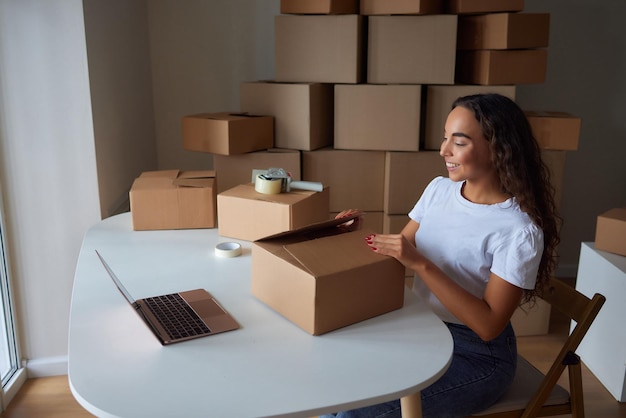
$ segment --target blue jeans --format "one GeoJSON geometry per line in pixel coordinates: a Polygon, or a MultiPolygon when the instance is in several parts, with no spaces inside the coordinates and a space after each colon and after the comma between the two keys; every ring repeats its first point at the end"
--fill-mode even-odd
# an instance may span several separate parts
{"type": "MultiPolygon", "coordinates": [[[[442,377],[430,386],[421,391],[423,418],[465,417],[485,409],[495,403],[511,384],[515,373],[517,354],[516,338],[510,323],[500,335],[491,341],[485,342],[466,326],[456,324],[446,323],[453,337],[454,347],[451,365],[442,377]]],[[[325,415],[319,418],[401,418],[400,400],[389,402],[335,414],[325,415]]]]}

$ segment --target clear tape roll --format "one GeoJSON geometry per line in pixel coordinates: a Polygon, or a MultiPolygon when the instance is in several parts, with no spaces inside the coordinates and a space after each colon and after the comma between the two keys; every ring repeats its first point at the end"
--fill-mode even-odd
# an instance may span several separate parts
{"type": "Polygon", "coordinates": [[[255,190],[260,193],[265,194],[277,194],[281,193],[282,189],[283,180],[279,178],[268,179],[261,175],[257,175],[255,182],[255,190]]]}
{"type": "Polygon", "coordinates": [[[233,242],[223,242],[216,245],[215,250],[215,255],[219,257],[229,258],[236,257],[240,255],[242,251],[241,245],[237,243],[233,242]]]}

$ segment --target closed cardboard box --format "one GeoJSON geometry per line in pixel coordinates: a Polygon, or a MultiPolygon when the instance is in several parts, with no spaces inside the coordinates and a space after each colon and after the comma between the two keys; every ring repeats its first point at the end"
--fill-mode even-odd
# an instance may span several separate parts
{"type": "Polygon", "coordinates": [[[280,12],[283,14],[359,14],[359,0],[281,0],[280,5],[280,12]]]}
{"type": "Polygon", "coordinates": [[[595,245],[596,249],[613,253],[624,256],[626,256],[626,207],[612,209],[598,216],[596,228],[595,245]]]}
{"type": "Polygon", "coordinates": [[[407,214],[414,206],[426,187],[435,177],[448,175],[444,160],[437,151],[423,151],[419,152],[387,152],[385,166],[384,210],[387,215],[407,214]]]}
{"type": "Polygon", "coordinates": [[[379,150],[402,151],[419,151],[420,138],[422,85],[378,85],[363,84],[359,85],[335,85],[335,121],[334,148],[349,150],[379,150]]]}
{"type": "Polygon", "coordinates": [[[424,15],[420,16],[372,16],[368,18],[367,83],[372,84],[454,84],[454,76],[457,30],[457,16],[451,15],[424,15]]]}
{"type": "Polygon", "coordinates": [[[218,223],[219,234],[226,237],[251,241],[264,237],[282,232],[293,230],[310,224],[320,222],[328,219],[329,209],[329,191],[327,186],[322,192],[295,190],[290,192],[269,195],[256,192],[253,183],[236,186],[217,195],[218,223]]]}
{"type": "Polygon", "coordinates": [[[330,188],[330,212],[339,212],[345,209],[353,208],[369,212],[383,211],[384,172],[385,162],[385,153],[380,151],[339,150],[328,148],[302,153],[302,172],[303,180],[320,182],[330,188]]]}
{"type": "Polygon", "coordinates": [[[216,206],[216,198],[215,175],[213,171],[193,171],[166,170],[145,172],[135,179],[129,193],[132,222],[134,230],[155,230],[176,229],[215,228],[216,206]]]}
{"type": "Polygon", "coordinates": [[[526,111],[526,115],[534,135],[542,149],[561,150],[577,150],[579,140],[581,125],[581,119],[565,112],[548,112],[526,111]]]}
{"type": "Polygon", "coordinates": [[[312,150],[332,145],[333,141],[333,85],[318,83],[286,83],[264,82],[245,82],[240,85],[240,107],[243,112],[273,115],[275,120],[275,148],[281,148],[299,150],[312,150]]]}
{"type": "Polygon", "coordinates": [[[464,14],[492,13],[497,12],[521,12],[524,8],[524,0],[444,0],[444,9],[447,13],[464,14]]]}
{"type": "Polygon", "coordinates": [[[467,85],[456,85],[452,86],[426,86],[425,128],[423,138],[423,149],[428,150],[439,150],[443,139],[445,123],[454,101],[459,97],[475,94],[492,93],[498,93],[515,100],[516,87],[512,85],[508,86],[489,86],[467,85]]]}
{"type": "Polygon", "coordinates": [[[523,49],[521,50],[491,50],[459,51],[457,55],[456,74],[456,82],[464,84],[498,85],[543,83],[545,81],[547,65],[547,49],[523,49]]]}
{"type": "Polygon", "coordinates": [[[224,155],[241,154],[273,147],[274,137],[274,120],[272,116],[258,116],[239,113],[205,113],[182,117],[182,140],[184,149],[189,150],[224,155]]]}
{"type": "Polygon", "coordinates": [[[457,48],[462,50],[489,49],[518,49],[541,48],[547,47],[549,43],[549,31],[550,15],[546,13],[492,13],[481,15],[467,15],[459,17],[458,26],[457,48]]]}
{"type": "Polygon", "coordinates": [[[260,300],[310,334],[320,335],[403,307],[405,268],[394,258],[374,253],[366,244],[364,238],[372,232],[365,230],[348,232],[337,226],[338,221],[333,220],[288,233],[255,241],[252,246],[252,266],[251,293],[260,300]]]}
{"type": "Polygon", "coordinates": [[[227,156],[217,155],[213,155],[213,166],[216,174],[217,182],[217,194],[241,184],[252,182],[252,171],[255,169],[268,169],[272,167],[281,168],[290,173],[293,180],[301,180],[301,156],[299,150],[279,149],[274,148],[263,151],[259,151],[238,155],[227,156]]]}
{"type": "Polygon", "coordinates": [[[363,80],[364,68],[363,56],[365,45],[362,31],[363,17],[359,15],[320,15],[316,16],[298,15],[280,15],[275,17],[275,54],[275,80],[281,82],[359,83],[363,80]]]}
{"type": "Polygon", "coordinates": [[[363,15],[392,15],[415,14],[440,14],[443,10],[443,0],[360,0],[360,13],[363,15]]]}

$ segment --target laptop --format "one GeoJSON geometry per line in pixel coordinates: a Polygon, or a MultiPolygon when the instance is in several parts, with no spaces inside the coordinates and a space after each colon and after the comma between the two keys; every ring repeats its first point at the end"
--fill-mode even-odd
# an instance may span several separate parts
{"type": "Polygon", "coordinates": [[[95,250],[97,255],[116,286],[122,294],[147,325],[162,345],[166,345],[216,334],[240,328],[236,320],[214,299],[210,293],[203,289],[198,289],[134,300],[99,252],[95,250]]]}

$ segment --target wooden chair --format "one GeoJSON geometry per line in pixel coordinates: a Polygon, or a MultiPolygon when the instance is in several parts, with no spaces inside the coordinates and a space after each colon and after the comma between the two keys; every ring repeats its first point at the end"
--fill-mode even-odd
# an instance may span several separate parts
{"type": "Polygon", "coordinates": [[[605,301],[605,296],[596,293],[591,300],[572,287],[556,279],[552,279],[546,288],[542,299],[576,323],[549,370],[545,375],[519,355],[516,375],[511,388],[496,404],[486,410],[474,415],[483,418],[541,417],[554,415],[571,414],[573,418],[584,417],[583,390],[580,358],[575,352],[605,301]],[[569,377],[569,392],[556,383],[567,366],[569,377]]]}

